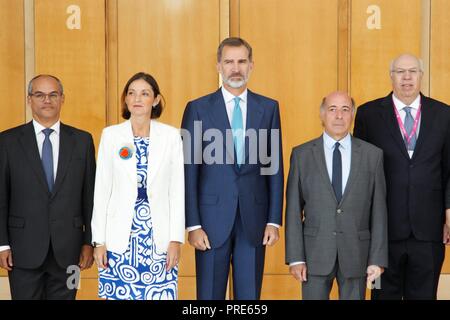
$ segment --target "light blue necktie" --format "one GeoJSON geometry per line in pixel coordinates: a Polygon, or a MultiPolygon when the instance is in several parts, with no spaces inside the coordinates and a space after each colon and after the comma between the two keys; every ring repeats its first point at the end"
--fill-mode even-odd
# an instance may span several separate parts
{"type": "Polygon", "coordinates": [[[239,96],[234,98],[235,105],[233,110],[231,126],[232,130],[234,145],[236,153],[236,162],[239,168],[244,161],[244,153],[243,144],[244,140],[243,121],[242,113],[240,107],[240,100],[239,96]]]}
{"type": "Polygon", "coordinates": [[[55,130],[47,128],[41,131],[45,134],[45,137],[42,149],[42,160],[43,168],[45,173],[46,179],[50,193],[52,191],[54,183],[53,158],[52,146],[51,142],[49,138],[50,134],[55,130]]]}
{"type": "MultiPolygon", "coordinates": [[[[406,113],[404,124],[407,135],[409,137],[413,128],[414,122],[414,120],[411,113],[411,107],[407,106],[408,107],[404,107],[404,109],[406,113]]],[[[410,142],[407,145],[407,150],[413,151],[415,149],[416,139],[416,135],[414,134],[411,138],[410,142]]],[[[406,136],[405,138],[405,143],[407,143],[406,136]]]]}

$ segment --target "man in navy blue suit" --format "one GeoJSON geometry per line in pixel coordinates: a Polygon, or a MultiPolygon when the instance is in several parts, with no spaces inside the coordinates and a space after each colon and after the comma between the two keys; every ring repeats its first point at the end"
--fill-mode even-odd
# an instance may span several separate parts
{"type": "Polygon", "coordinates": [[[215,92],[188,103],[183,116],[182,127],[185,155],[186,222],[189,243],[196,249],[197,299],[225,299],[230,262],[233,268],[233,299],[260,299],[264,264],[265,246],[275,244],[279,238],[279,228],[282,222],[283,190],[283,171],[280,120],[278,102],[254,93],[247,89],[248,78],[253,68],[252,47],[242,38],[226,38],[219,46],[217,54],[217,69],[222,78],[223,86],[215,92]]]}

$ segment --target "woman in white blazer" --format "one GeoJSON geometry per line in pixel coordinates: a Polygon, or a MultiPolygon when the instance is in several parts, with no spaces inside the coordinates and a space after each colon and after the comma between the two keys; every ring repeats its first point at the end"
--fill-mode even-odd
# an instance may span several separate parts
{"type": "Polygon", "coordinates": [[[185,233],[184,202],[184,172],[182,142],[179,130],[154,120],[160,116],[163,108],[162,99],[158,84],[152,76],[141,72],[130,78],[122,92],[122,115],[127,121],[104,129],[101,138],[98,155],[94,197],[94,205],[92,221],[92,239],[94,248],[94,258],[99,268],[99,297],[109,299],[137,299],[142,300],[165,299],[177,299],[178,263],[180,256],[180,247],[184,240],[185,233]]]}

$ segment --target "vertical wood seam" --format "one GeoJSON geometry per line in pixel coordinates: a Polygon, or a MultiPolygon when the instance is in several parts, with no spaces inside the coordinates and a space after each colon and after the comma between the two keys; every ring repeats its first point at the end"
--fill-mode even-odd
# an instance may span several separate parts
{"type": "Polygon", "coordinates": [[[28,108],[25,97],[27,96],[28,83],[35,75],[35,23],[34,14],[35,16],[34,0],[24,0],[23,4],[24,4],[24,65],[25,76],[24,74],[25,84],[24,82],[25,90],[24,104],[25,112],[25,122],[29,122],[32,118],[32,114],[30,108],[28,108]]]}

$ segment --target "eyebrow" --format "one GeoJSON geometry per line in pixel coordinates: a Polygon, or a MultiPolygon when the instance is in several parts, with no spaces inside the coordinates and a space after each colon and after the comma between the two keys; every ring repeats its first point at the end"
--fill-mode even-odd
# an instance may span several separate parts
{"type": "MultiPolygon", "coordinates": [[[[46,93],[41,91],[37,90],[39,91],[32,92],[32,94],[40,93],[44,94],[46,93]]],[[[47,94],[58,93],[60,92],[55,90],[50,92],[47,94]]]]}
{"type": "MultiPolygon", "coordinates": [[[[128,91],[137,91],[137,90],[130,88],[129,87],[128,91]]],[[[140,91],[146,91],[151,92],[151,90],[149,89],[144,89],[140,91]]]]}

